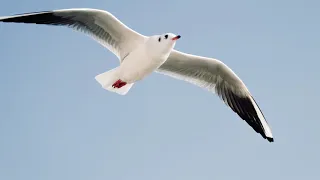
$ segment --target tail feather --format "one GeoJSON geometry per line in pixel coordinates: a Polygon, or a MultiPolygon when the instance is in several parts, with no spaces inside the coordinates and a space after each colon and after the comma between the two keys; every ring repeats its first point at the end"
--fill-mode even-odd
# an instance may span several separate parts
{"type": "Polygon", "coordinates": [[[124,86],[123,86],[120,88],[115,88],[111,86],[116,82],[116,81],[120,79],[117,72],[117,67],[106,72],[100,74],[95,77],[96,80],[102,87],[103,88],[109,91],[117,93],[121,95],[126,95],[129,91],[133,85],[135,83],[129,83],[124,86]]]}

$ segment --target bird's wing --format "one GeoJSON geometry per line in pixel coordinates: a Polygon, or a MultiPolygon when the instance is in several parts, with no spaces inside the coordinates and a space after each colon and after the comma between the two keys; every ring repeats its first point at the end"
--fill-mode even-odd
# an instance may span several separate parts
{"type": "Polygon", "coordinates": [[[96,9],[80,8],[74,8],[72,9],[63,9],[57,10],[28,13],[10,16],[0,17],[0,22],[20,23],[41,24],[60,26],[66,26],[74,29],[74,30],[83,32],[90,36],[112,52],[122,61],[124,57],[128,55],[134,47],[144,42],[145,36],[142,35],[129,28],[110,13],[106,11],[96,9]]]}
{"type": "Polygon", "coordinates": [[[267,139],[269,142],[273,142],[273,138],[271,130],[262,112],[247,88],[241,80],[230,68],[220,61],[215,59],[192,55],[173,50],[165,63],[158,68],[156,72],[171,76],[172,77],[189,82],[201,87],[217,93],[218,96],[235,112],[253,128],[256,132],[261,134],[263,138],[267,139]]]}

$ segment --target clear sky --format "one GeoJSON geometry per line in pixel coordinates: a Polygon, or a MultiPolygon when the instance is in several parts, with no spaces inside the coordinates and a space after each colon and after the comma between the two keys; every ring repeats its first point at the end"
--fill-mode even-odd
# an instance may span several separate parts
{"type": "Polygon", "coordinates": [[[0,15],[9,15],[19,13],[77,7],[99,8],[109,11],[131,28],[145,35],[161,34],[165,32],[172,32],[183,36],[176,45],[176,49],[186,52],[220,59],[236,72],[248,87],[263,111],[273,131],[275,142],[271,143],[265,140],[228,108],[216,95],[188,83],[155,73],[135,85],[125,97],[103,90],[94,78],[98,74],[118,66],[118,60],[113,54],[84,34],[75,32],[68,28],[20,24],[0,24],[0,53],[1,57],[0,72],[0,179],[7,180],[152,180],[224,180],[242,179],[251,180],[288,179],[295,180],[319,178],[320,124],[318,115],[319,99],[319,72],[320,48],[319,1],[277,0],[260,1],[252,0],[199,0],[195,1],[177,0],[139,0],[135,1],[79,0],[57,0],[53,1],[33,0],[3,0],[0,7],[0,15]]]}

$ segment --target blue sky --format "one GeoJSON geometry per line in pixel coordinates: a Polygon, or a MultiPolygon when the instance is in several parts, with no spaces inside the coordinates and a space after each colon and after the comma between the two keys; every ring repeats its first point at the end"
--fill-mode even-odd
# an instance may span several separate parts
{"type": "Polygon", "coordinates": [[[54,180],[58,179],[97,180],[103,179],[136,180],[166,180],[181,179],[185,180],[238,179],[286,179],[297,180],[302,178],[315,179],[320,176],[318,172],[320,158],[318,104],[320,99],[318,93],[320,48],[319,1],[277,0],[261,1],[250,0],[234,1],[201,0],[193,1],[176,0],[148,1],[64,0],[47,1],[33,0],[25,1],[13,0],[2,2],[0,8],[0,15],[9,15],[19,13],[77,7],[86,7],[103,9],[109,11],[131,28],[145,35],[161,34],[165,32],[172,32],[183,36],[176,45],[176,49],[186,52],[220,59],[237,73],[249,88],[265,115],[272,129],[275,139],[275,143],[269,143],[265,140],[220,101],[216,95],[188,83],[155,73],[135,85],[125,97],[103,90],[94,78],[97,74],[118,66],[118,61],[112,53],[82,33],[75,33],[69,28],[18,24],[0,24],[0,52],[1,56],[0,75],[1,86],[0,101],[0,179],[13,180],[54,180]]]}

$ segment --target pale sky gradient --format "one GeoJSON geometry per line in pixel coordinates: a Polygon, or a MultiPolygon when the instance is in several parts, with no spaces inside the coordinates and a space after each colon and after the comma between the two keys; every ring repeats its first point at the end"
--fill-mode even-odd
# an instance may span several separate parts
{"type": "Polygon", "coordinates": [[[261,1],[251,0],[199,0],[195,1],[177,0],[140,0],[134,1],[80,0],[27,0],[2,0],[0,8],[0,16],[29,12],[77,7],[86,7],[103,9],[109,11],[134,30],[146,35],[160,34],[170,32],[183,36],[176,45],[176,49],[189,53],[220,59],[235,71],[246,84],[264,113],[273,131],[275,142],[271,143],[265,140],[226,106],[216,95],[188,83],[155,73],[135,85],[125,97],[103,90],[93,77],[119,65],[116,56],[84,34],[75,32],[68,28],[20,24],[0,24],[0,53],[1,57],[0,74],[1,87],[0,100],[0,180],[206,180],[232,180],[236,179],[253,180],[288,179],[292,180],[311,179],[319,179],[320,138],[318,110],[320,97],[319,93],[320,27],[319,23],[320,11],[320,1],[276,0],[261,1]]]}

